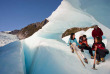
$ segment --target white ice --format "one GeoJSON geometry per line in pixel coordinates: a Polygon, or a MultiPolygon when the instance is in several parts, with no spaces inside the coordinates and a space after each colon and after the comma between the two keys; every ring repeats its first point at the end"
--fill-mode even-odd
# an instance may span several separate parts
{"type": "MultiPolygon", "coordinates": [[[[10,43],[18,40],[17,36],[15,35],[5,33],[1,32],[0,33],[0,47],[6,45],[10,43]]],[[[5,31],[8,32],[10,31],[5,31]]]]}

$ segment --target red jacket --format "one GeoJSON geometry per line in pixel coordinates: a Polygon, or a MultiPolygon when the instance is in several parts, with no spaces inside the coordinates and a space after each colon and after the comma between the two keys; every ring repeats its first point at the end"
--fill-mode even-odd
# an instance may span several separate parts
{"type": "Polygon", "coordinates": [[[98,49],[102,49],[102,50],[106,48],[104,47],[103,43],[94,43],[92,47],[92,50],[96,49],[95,48],[96,45],[98,49]]]}
{"type": "Polygon", "coordinates": [[[101,29],[98,27],[97,30],[95,28],[92,32],[92,35],[94,38],[97,37],[97,36],[102,38],[103,33],[101,29]]]}
{"type": "Polygon", "coordinates": [[[85,44],[87,45],[85,46],[89,46],[87,42],[87,38],[86,40],[81,40],[83,41],[79,43],[80,45],[85,44]]]}

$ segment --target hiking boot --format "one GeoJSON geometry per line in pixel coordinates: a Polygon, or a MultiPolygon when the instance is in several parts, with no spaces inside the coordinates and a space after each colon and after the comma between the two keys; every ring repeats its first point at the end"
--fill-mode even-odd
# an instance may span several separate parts
{"type": "Polygon", "coordinates": [[[84,62],[88,64],[88,60],[85,58],[84,57],[84,62]]]}
{"type": "Polygon", "coordinates": [[[103,58],[100,59],[102,60],[100,61],[105,62],[105,59],[103,58]]]}
{"type": "Polygon", "coordinates": [[[99,65],[100,63],[100,61],[97,61],[96,64],[99,65]]]}
{"type": "Polygon", "coordinates": [[[72,53],[74,53],[74,50],[72,48],[72,53]]]}
{"type": "Polygon", "coordinates": [[[91,59],[94,59],[94,56],[91,56],[91,59]]]}

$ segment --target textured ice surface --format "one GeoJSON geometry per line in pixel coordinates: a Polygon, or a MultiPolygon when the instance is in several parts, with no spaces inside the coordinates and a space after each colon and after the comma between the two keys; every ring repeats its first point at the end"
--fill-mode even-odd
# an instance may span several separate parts
{"type": "Polygon", "coordinates": [[[12,42],[19,40],[18,39],[16,35],[13,35],[0,32],[0,47],[12,42]]]}

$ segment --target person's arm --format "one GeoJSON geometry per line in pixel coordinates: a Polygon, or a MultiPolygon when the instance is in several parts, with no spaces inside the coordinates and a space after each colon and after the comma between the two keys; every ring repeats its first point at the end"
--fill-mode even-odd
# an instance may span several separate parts
{"type": "Polygon", "coordinates": [[[75,38],[75,42],[77,46],[81,46],[77,41],[75,38]]]}
{"type": "Polygon", "coordinates": [[[78,43],[81,45],[82,45],[82,42],[78,43]]]}
{"type": "Polygon", "coordinates": [[[70,46],[71,45],[70,38],[69,39],[67,45],[68,46],[70,46]]]}
{"type": "Polygon", "coordinates": [[[93,42],[92,49],[93,51],[95,47],[95,44],[93,42]]]}
{"type": "Polygon", "coordinates": [[[94,33],[94,29],[92,32],[92,37],[94,38],[95,37],[94,33]]]}
{"type": "Polygon", "coordinates": [[[87,40],[86,42],[86,46],[89,46],[87,40]]]}
{"type": "Polygon", "coordinates": [[[102,45],[105,49],[106,48],[104,43],[102,41],[102,45]]]}
{"type": "Polygon", "coordinates": [[[103,32],[103,31],[99,28],[100,30],[100,34],[102,38],[103,32]]]}
{"type": "Polygon", "coordinates": [[[95,50],[97,50],[97,46],[95,46],[95,50]]]}

